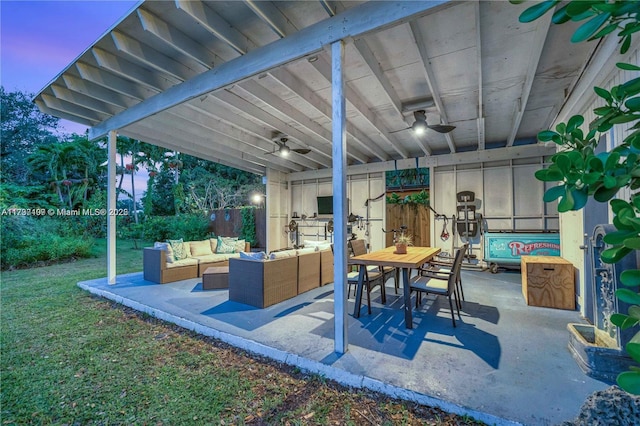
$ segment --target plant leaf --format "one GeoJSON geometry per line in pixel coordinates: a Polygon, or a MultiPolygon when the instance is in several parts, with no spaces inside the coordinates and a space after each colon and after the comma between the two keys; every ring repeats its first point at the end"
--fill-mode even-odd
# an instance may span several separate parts
{"type": "Polygon", "coordinates": [[[563,180],[564,176],[560,170],[554,167],[552,168],[539,170],[535,172],[535,177],[539,180],[545,182],[550,182],[559,181],[563,180]]]}
{"type": "Polygon", "coordinates": [[[557,186],[549,188],[545,193],[543,197],[544,202],[552,202],[554,201],[565,194],[566,190],[565,186],[563,185],[559,185],[561,186],[557,186]]]}
{"type": "Polygon", "coordinates": [[[622,389],[631,394],[637,395],[640,394],[640,371],[626,371],[619,374],[616,379],[617,383],[622,389]]]}
{"type": "Polygon", "coordinates": [[[629,99],[625,102],[625,106],[629,109],[635,111],[640,111],[640,96],[629,99]]]}
{"type": "Polygon", "coordinates": [[[624,302],[634,305],[640,305],[640,294],[631,290],[624,288],[616,290],[615,294],[618,299],[624,302]]]}
{"type": "Polygon", "coordinates": [[[567,124],[567,133],[571,133],[574,130],[580,127],[584,122],[584,117],[580,115],[573,115],[569,120],[567,124]]]}
{"type": "Polygon", "coordinates": [[[629,238],[630,235],[634,235],[634,233],[630,231],[624,230],[618,230],[620,231],[615,231],[607,233],[603,238],[604,242],[611,245],[622,245],[624,240],[629,238]]]}
{"type": "Polygon", "coordinates": [[[633,270],[626,270],[622,272],[620,276],[620,280],[625,286],[632,287],[640,286],[640,270],[635,269],[633,270]]]}
{"type": "Polygon", "coordinates": [[[616,195],[619,189],[615,187],[611,188],[606,188],[602,186],[598,188],[594,194],[594,199],[599,202],[606,202],[608,201],[616,195]]]}
{"type": "MultiPolygon", "coordinates": [[[[602,251],[601,256],[602,261],[606,263],[616,263],[626,256],[631,250],[623,246],[616,246],[602,251]]],[[[638,300],[640,303],[640,295],[638,300]]]]}
{"type": "Polygon", "coordinates": [[[610,316],[611,322],[615,325],[619,327],[623,330],[627,329],[634,326],[639,322],[635,319],[627,315],[615,313],[610,316]]]}
{"type": "Polygon", "coordinates": [[[525,23],[531,22],[537,19],[543,15],[557,4],[560,0],[548,0],[533,6],[527,9],[520,15],[519,20],[520,22],[525,23]]]}
{"type": "Polygon", "coordinates": [[[572,43],[578,43],[584,41],[588,39],[608,20],[611,15],[610,13],[603,13],[595,16],[585,23],[580,26],[574,33],[571,39],[572,43]]]}
{"type": "Polygon", "coordinates": [[[637,237],[629,238],[628,238],[624,240],[623,245],[628,248],[635,250],[640,250],[640,237],[635,236],[637,237]]]}
{"type": "Polygon", "coordinates": [[[562,212],[566,212],[574,209],[575,202],[574,201],[572,191],[567,190],[562,198],[558,204],[558,211],[562,213],[562,212]]]}
{"type": "Polygon", "coordinates": [[[621,69],[623,70],[636,71],[640,71],[640,66],[632,64],[619,62],[620,63],[616,63],[616,66],[621,69]]]}

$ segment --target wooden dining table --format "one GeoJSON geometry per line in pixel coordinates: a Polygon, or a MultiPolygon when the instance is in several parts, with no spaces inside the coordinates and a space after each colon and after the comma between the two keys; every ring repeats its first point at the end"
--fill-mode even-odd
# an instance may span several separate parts
{"type": "Polygon", "coordinates": [[[406,328],[413,329],[412,316],[412,306],[410,298],[410,291],[409,280],[412,269],[417,269],[430,260],[440,252],[440,248],[408,246],[406,254],[395,254],[396,248],[393,246],[365,254],[349,258],[349,264],[366,266],[360,268],[354,313],[354,317],[359,318],[360,312],[365,274],[365,267],[371,265],[393,267],[398,268],[402,273],[405,322],[406,328]]]}

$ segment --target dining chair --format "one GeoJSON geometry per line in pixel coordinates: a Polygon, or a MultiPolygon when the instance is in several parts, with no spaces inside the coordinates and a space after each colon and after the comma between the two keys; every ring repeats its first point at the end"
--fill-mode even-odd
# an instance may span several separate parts
{"type": "MultiPolygon", "coordinates": [[[[373,265],[367,267],[368,271],[373,272],[383,272],[383,282],[385,283],[390,278],[394,278],[394,284],[397,295],[398,292],[398,275],[396,272],[396,268],[389,266],[385,267],[373,265]]],[[[366,243],[364,239],[358,239],[349,241],[349,245],[351,252],[355,256],[361,255],[367,253],[366,243]]]]}
{"type": "Polygon", "coordinates": [[[451,272],[431,271],[422,271],[412,279],[409,290],[417,292],[416,299],[416,309],[421,302],[422,293],[429,293],[443,296],[447,296],[449,302],[453,326],[456,327],[456,323],[453,309],[452,296],[456,299],[456,308],[459,318],[461,319],[460,313],[456,296],[456,282],[461,269],[462,259],[465,252],[460,248],[455,254],[451,272]]]}
{"type": "MultiPolygon", "coordinates": [[[[370,265],[365,268],[365,273],[364,277],[363,290],[366,291],[367,297],[368,313],[371,314],[371,291],[375,289],[379,285],[381,294],[381,300],[384,305],[386,301],[385,283],[386,279],[384,274],[378,266],[370,265]]],[[[356,256],[362,254],[366,254],[366,245],[364,240],[352,240],[347,243],[352,255],[356,256]]],[[[348,297],[350,297],[352,286],[357,286],[359,278],[359,268],[363,266],[359,266],[355,271],[348,272],[347,276],[348,290],[348,297]]]]}
{"type": "MultiPolygon", "coordinates": [[[[420,268],[418,272],[419,274],[431,272],[441,272],[446,273],[451,272],[453,265],[453,260],[444,260],[444,258],[436,258],[435,260],[431,260],[420,268]]],[[[461,302],[465,300],[465,298],[462,284],[461,273],[457,276],[456,285],[456,301],[459,309],[462,308],[461,302]]],[[[463,254],[463,258],[469,247],[469,243],[467,241],[460,249],[463,254]]]]}

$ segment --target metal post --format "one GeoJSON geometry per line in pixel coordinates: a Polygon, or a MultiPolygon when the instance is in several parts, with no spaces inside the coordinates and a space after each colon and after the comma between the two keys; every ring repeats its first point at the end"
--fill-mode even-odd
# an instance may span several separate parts
{"type": "Polygon", "coordinates": [[[107,167],[108,171],[107,194],[107,276],[109,284],[116,284],[116,216],[112,213],[116,208],[116,147],[117,131],[111,130],[108,136],[108,160],[107,167]]]}
{"type": "Polygon", "coordinates": [[[334,231],[334,323],[335,328],[334,347],[336,352],[342,354],[348,350],[347,315],[347,222],[348,210],[346,193],[346,101],[344,95],[344,74],[343,70],[344,58],[344,42],[340,40],[332,44],[332,132],[333,136],[332,145],[333,175],[332,181],[333,189],[334,231]]]}

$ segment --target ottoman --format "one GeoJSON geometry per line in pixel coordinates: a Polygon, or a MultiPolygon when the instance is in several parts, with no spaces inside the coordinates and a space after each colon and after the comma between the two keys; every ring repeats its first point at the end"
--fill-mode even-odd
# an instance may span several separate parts
{"type": "Polygon", "coordinates": [[[228,288],[228,284],[229,266],[222,266],[220,267],[210,267],[205,270],[202,276],[202,285],[204,290],[220,289],[224,289],[228,288]]]}

